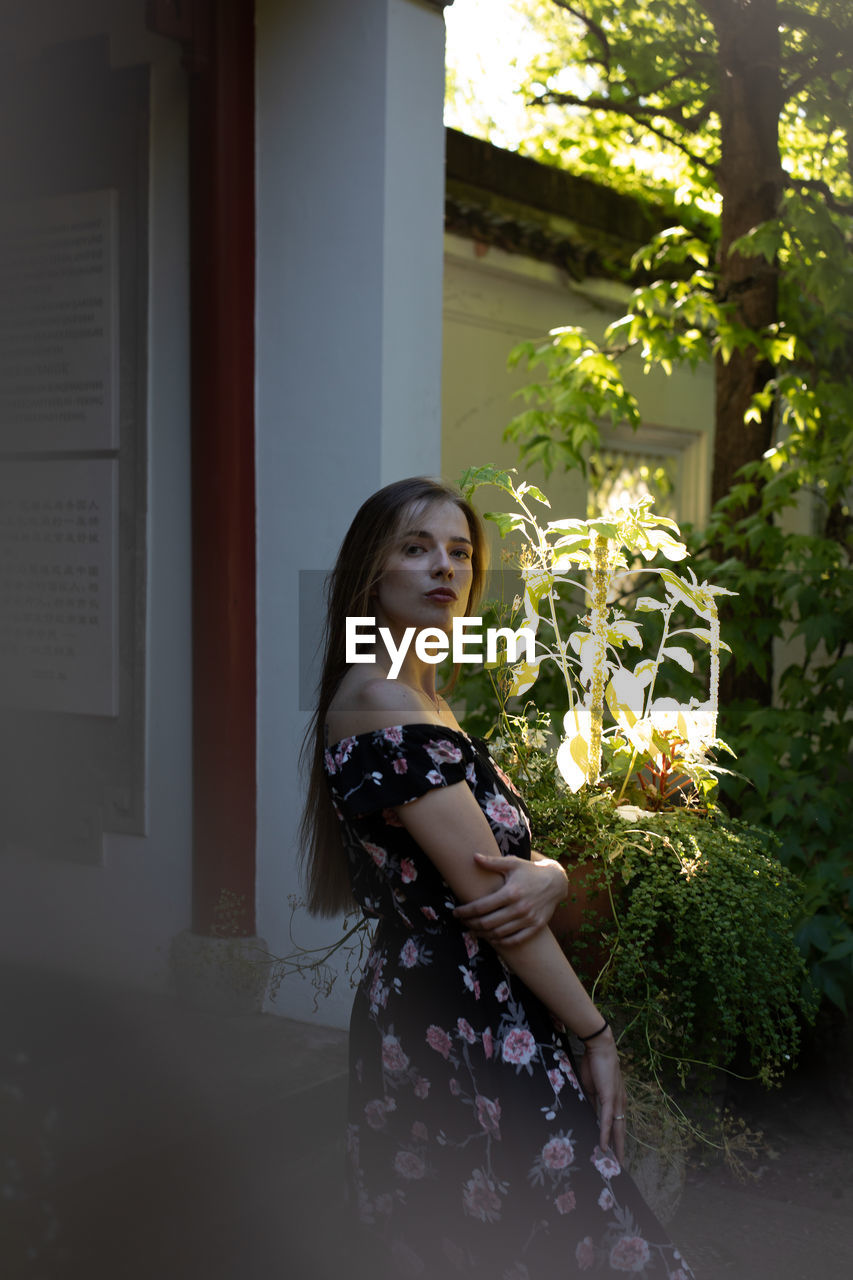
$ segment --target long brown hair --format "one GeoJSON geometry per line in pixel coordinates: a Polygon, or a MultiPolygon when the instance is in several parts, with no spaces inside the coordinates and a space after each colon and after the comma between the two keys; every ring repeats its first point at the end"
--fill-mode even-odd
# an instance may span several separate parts
{"type": "Polygon", "coordinates": [[[470,616],[479,601],[485,578],[487,545],[480,517],[456,489],[442,481],[422,476],[390,483],[367,499],[358,511],[341,545],[336,564],[326,583],[327,614],[321,675],[318,685],[317,704],[302,745],[299,764],[308,773],[306,799],[299,830],[300,860],[307,885],[307,906],[312,915],[333,916],[355,908],[339,821],[334,812],[324,770],[324,732],[329,705],[347,669],[345,654],[345,625],[347,616],[370,616],[370,594],[379,580],[394,540],[407,519],[422,505],[445,501],[454,502],[466,516],[472,543],[472,582],[465,614],[470,616]]]}

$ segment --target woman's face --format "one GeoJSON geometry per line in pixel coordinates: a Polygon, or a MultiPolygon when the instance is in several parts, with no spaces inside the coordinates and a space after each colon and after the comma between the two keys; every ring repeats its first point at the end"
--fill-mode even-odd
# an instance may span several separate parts
{"type": "Polygon", "coordinates": [[[441,628],[449,634],[454,616],[464,616],[472,584],[472,543],[466,515],[454,502],[441,500],[420,506],[402,522],[399,533],[394,538],[372,601],[378,625],[401,631],[408,626],[441,628]]]}

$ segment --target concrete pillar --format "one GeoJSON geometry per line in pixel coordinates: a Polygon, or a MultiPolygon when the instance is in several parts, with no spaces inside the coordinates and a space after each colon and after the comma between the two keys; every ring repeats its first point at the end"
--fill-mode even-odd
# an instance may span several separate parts
{"type": "MultiPolygon", "coordinates": [[[[351,516],[366,496],[383,484],[406,475],[437,472],[440,464],[440,374],[443,183],[443,97],[444,25],[439,7],[416,0],[315,0],[310,4],[257,0],[257,313],[258,737],[258,928],[278,952],[288,948],[289,894],[297,893],[295,834],[301,795],[296,769],[298,748],[307,717],[299,708],[296,604],[299,569],[329,569],[351,516]]],[[[307,983],[286,983],[276,1008],[294,1016],[310,1016],[313,1001],[307,983]]],[[[342,1024],[350,1002],[344,979],[335,998],[324,1002],[319,1018],[342,1024]]],[[[335,933],[300,916],[295,926],[298,940],[308,945],[335,933]]]]}

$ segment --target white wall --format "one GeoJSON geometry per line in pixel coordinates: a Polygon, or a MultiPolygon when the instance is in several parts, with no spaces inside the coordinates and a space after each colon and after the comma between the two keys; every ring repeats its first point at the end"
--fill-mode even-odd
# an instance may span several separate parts
{"type": "Polygon", "coordinates": [[[151,64],[148,381],[149,499],[147,678],[148,834],[141,838],[106,834],[103,866],[84,866],[32,856],[25,848],[0,853],[0,946],[7,958],[142,986],[159,986],[166,978],[169,939],[190,920],[190,796],[189,436],[186,157],[186,83],[178,46],[150,35],[144,28],[144,5],[135,0],[32,0],[16,9],[13,32],[2,30],[4,52],[34,55],[43,44],[109,33],[112,65],[151,64]]]}
{"type": "MultiPolygon", "coordinates": [[[[467,465],[487,463],[518,468],[522,477],[544,488],[556,515],[585,515],[586,489],[580,473],[554,473],[546,481],[541,464],[520,466],[517,445],[501,440],[506,425],[525,405],[512,394],[538,375],[521,367],[507,372],[507,357],[514,346],[527,338],[542,342],[550,329],[570,325],[584,326],[599,342],[607,325],[625,313],[630,291],[616,282],[588,280],[579,284],[555,267],[449,234],[445,239],[443,409],[442,470],[453,481],[467,465]]],[[[713,371],[677,369],[670,379],[658,372],[644,378],[639,358],[625,364],[625,382],[639,399],[644,424],[636,438],[682,454],[683,515],[701,523],[707,514],[710,483],[710,450],[713,428],[713,371]]],[[[483,489],[475,500],[481,505],[494,506],[497,492],[483,489]]]]}
{"type": "MultiPolygon", "coordinates": [[[[298,892],[295,835],[301,800],[296,758],[308,715],[298,707],[296,608],[299,569],[330,569],[345,530],[361,501],[382,485],[405,475],[437,473],[440,465],[441,257],[442,253],[444,24],[440,12],[416,0],[316,0],[310,5],[257,0],[257,356],[258,652],[258,931],[279,956],[290,949],[288,895],[298,892]]],[[[296,979],[283,986],[274,1008],[292,1016],[313,1016],[309,984],[296,979]]],[[[352,997],[344,980],[315,1016],[320,1022],[343,1026],[352,997]]],[[[337,925],[313,922],[302,912],[294,928],[303,946],[335,937],[337,925]]]]}

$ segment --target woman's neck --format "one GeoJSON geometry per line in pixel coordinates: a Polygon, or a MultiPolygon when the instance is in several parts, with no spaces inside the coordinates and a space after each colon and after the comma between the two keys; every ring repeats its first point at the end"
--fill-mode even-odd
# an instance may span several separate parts
{"type": "Polygon", "coordinates": [[[426,662],[418,656],[412,627],[407,628],[392,624],[377,611],[376,623],[377,629],[373,659],[373,674],[396,680],[424,696],[438,712],[440,708],[439,698],[435,690],[436,664],[426,662]],[[379,634],[380,627],[384,634],[379,634]]]}
{"type": "Polygon", "coordinates": [[[387,679],[393,679],[420,694],[431,703],[436,712],[440,712],[440,699],[435,687],[436,666],[423,662],[411,649],[406,655],[395,674],[391,676],[392,664],[391,658],[387,654],[377,655],[372,672],[374,676],[382,676],[387,679]]]}

